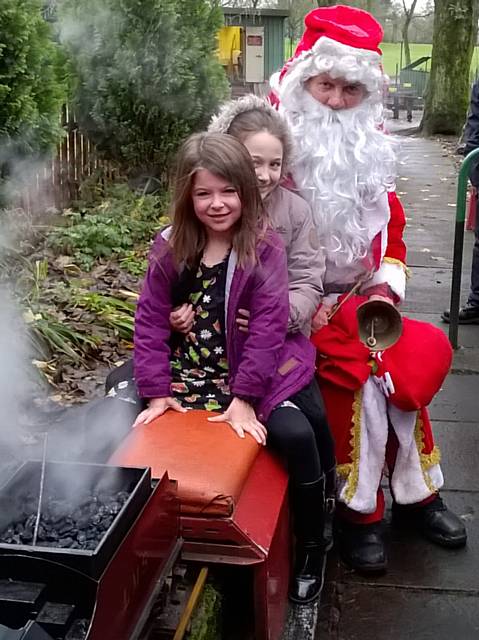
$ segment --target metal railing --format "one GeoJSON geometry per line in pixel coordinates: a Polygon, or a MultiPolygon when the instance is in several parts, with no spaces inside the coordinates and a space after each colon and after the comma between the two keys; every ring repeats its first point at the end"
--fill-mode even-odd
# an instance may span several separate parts
{"type": "Polygon", "coordinates": [[[449,339],[451,344],[454,349],[458,349],[458,324],[460,303],[464,237],[464,233],[466,213],[466,199],[468,183],[468,178],[472,164],[479,161],[479,148],[471,152],[463,161],[458,176],[455,229],[453,259],[450,311],[449,339]]]}

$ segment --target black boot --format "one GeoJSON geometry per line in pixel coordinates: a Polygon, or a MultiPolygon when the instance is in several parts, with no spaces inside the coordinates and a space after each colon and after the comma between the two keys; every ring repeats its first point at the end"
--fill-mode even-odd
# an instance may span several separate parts
{"type": "Polygon", "coordinates": [[[296,538],[296,549],[294,570],[289,593],[290,600],[298,604],[304,604],[312,601],[319,597],[323,587],[328,543],[324,536],[325,518],[325,480],[323,476],[315,482],[301,484],[291,488],[291,501],[294,523],[294,530],[296,538]]]}
{"type": "MultiPolygon", "coordinates": [[[[459,309],[458,320],[458,324],[479,324],[479,306],[467,303],[465,306],[459,309]]],[[[444,322],[449,323],[450,321],[450,310],[446,310],[442,313],[441,318],[444,322]]]]}
{"type": "Polygon", "coordinates": [[[456,548],[464,546],[467,540],[467,535],[465,527],[460,518],[447,508],[438,494],[434,499],[424,505],[416,506],[392,504],[393,524],[403,527],[408,527],[416,529],[426,538],[439,545],[448,548],[456,548]]]}
{"type": "Polygon", "coordinates": [[[354,524],[340,519],[337,524],[337,534],[341,559],[351,568],[355,570],[359,573],[368,574],[374,574],[386,572],[387,564],[387,556],[384,542],[383,523],[379,522],[368,524],[354,524]]]}

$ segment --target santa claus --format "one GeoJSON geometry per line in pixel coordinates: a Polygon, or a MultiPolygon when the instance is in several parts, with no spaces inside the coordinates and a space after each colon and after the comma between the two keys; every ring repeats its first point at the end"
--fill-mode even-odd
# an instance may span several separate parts
{"type": "Polygon", "coordinates": [[[384,468],[388,468],[395,524],[415,527],[430,540],[448,548],[465,545],[467,535],[462,521],[443,504],[438,492],[443,483],[439,450],[435,445],[426,407],[442,384],[451,364],[451,350],[443,333],[431,325],[403,318],[403,335],[393,347],[374,354],[359,340],[356,308],[365,300],[378,299],[397,306],[404,298],[407,273],[404,238],[405,214],[394,191],[396,172],[396,141],[383,132],[383,93],[386,80],[381,63],[382,28],[369,13],[346,5],[315,9],[305,17],[306,29],[294,55],[273,79],[271,99],[285,115],[290,123],[297,153],[291,176],[301,195],[310,203],[326,255],[325,298],[314,320],[313,340],[318,349],[318,374],[336,444],[338,481],[337,532],[341,556],[352,568],[364,572],[384,571],[388,565],[383,534],[384,497],[380,486],[384,468]],[[346,296],[355,287],[355,295],[346,296]]]}

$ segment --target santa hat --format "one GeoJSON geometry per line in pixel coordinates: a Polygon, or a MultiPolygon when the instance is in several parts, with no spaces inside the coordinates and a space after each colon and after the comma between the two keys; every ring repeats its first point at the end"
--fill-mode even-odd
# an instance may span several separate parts
{"type": "Polygon", "coordinates": [[[379,46],[383,36],[383,30],[380,24],[366,11],[349,6],[338,5],[315,9],[305,16],[305,30],[292,58],[287,61],[280,73],[272,77],[271,86],[281,96],[285,85],[302,84],[310,78],[326,72],[333,78],[344,78],[350,82],[358,82],[365,85],[370,94],[376,94],[380,99],[385,80],[381,62],[382,53],[379,46]]]}

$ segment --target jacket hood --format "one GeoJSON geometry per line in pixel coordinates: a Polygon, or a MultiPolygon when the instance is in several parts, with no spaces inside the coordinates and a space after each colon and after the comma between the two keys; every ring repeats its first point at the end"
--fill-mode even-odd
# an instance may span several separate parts
{"type": "Polygon", "coordinates": [[[285,132],[285,139],[283,142],[283,173],[288,170],[292,160],[294,145],[287,120],[274,108],[268,100],[259,97],[253,94],[248,94],[236,100],[230,100],[222,105],[217,115],[214,115],[207,130],[211,133],[228,133],[231,125],[237,116],[246,112],[258,110],[267,112],[278,124],[285,132]]]}

